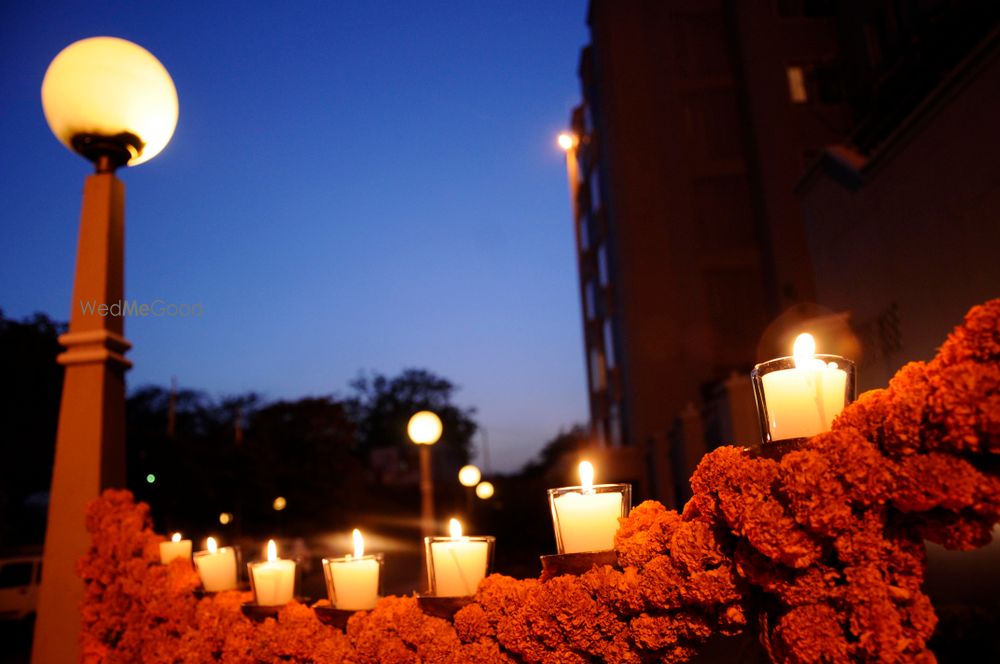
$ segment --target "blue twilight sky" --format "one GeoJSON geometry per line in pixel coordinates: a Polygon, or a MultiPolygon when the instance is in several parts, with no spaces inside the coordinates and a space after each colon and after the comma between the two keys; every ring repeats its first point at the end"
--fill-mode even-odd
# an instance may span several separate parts
{"type": "Polygon", "coordinates": [[[82,180],[91,167],[59,144],[47,128],[40,105],[40,84],[49,61],[69,42],[105,34],[133,40],[154,53],[172,74],[180,98],[180,119],[172,143],[152,162],[119,173],[126,186],[126,298],[204,304],[203,319],[128,319],[125,332],[134,345],[129,385],[180,383],[218,395],[254,390],[274,399],[343,392],[361,369],[393,374],[405,367],[427,367],[459,384],[458,403],[476,407],[489,436],[494,470],[516,469],[562,426],[586,419],[582,334],[564,161],[553,140],[579,97],[576,69],[579,50],[587,41],[586,0],[407,2],[361,0],[346,2],[25,2],[3,2],[0,19],[0,304],[6,316],[22,317],[37,311],[68,319],[82,180]]]}

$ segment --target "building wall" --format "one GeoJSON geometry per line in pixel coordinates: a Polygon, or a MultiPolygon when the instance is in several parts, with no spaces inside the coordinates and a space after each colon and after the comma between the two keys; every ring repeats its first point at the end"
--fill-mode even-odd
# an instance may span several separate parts
{"type": "Polygon", "coordinates": [[[853,325],[862,338],[861,389],[882,386],[905,361],[931,358],[944,338],[970,306],[1000,295],[1000,161],[997,157],[1000,135],[1000,38],[996,33],[868,157],[846,153],[843,147],[833,151],[800,185],[806,230],[815,268],[817,294],[821,301],[850,312],[853,325]]]}
{"type": "MultiPolygon", "coordinates": [[[[789,61],[806,67],[827,57],[834,41],[829,19],[785,19],[768,3],[616,0],[593,0],[589,16],[593,42],[582,53],[580,70],[584,101],[573,115],[574,130],[580,137],[576,204],[579,259],[592,424],[597,438],[610,446],[641,447],[633,457],[645,465],[636,471],[650,495],[669,501],[694,462],[689,451],[669,452],[691,436],[691,409],[705,411],[703,395],[734,372],[746,375],[756,360],[757,344],[767,324],[786,303],[812,295],[812,273],[793,189],[801,173],[805,151],[826,144],[831,131],[816,113],[843,114],[842,109],[816,105],[792,107],[785,70],[789,61]],[[775,262],[775,254],[793,258],[775,262]]],[[[710,426],[707,431],[746,432],[746,427],[710,426]]],[[[717,411],[745,412],[750,402],[717,411]]],[[[733,440],[711,440],[707,448],[733,440]]]]}

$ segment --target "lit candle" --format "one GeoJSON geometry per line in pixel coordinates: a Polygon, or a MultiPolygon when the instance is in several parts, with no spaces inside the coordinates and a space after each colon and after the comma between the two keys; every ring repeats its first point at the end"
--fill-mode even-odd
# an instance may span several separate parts
{"type": "Polygon", "coordinates": [[[767,416],[767,423],[770,440],[774,441],[809,437],[829,430],[834,419],[844,408],[848,399],[846,361],[843,367],[835,361],[827,362],[815,356],[815,342],[811,334],[800,334],[795,340],[793,348],[793,367],[761,373],[760,379],[767,416]]]}
{"type": "Polygon", "coordinates": [[[382,554],[364,555],[364,538],[358,529],[354,529],[352,534],[354,543],[354,553],[340,558],[324,560],[331,603],[338,609],[352,611],[373,609],[378,598],[380,573],[382,561],[382,554]]]}
{"type": "Polygon", "coordinates": [[[590,462],[584,461],[579,464],[580,486],[549,490],[550,504],[557,543],[558,554],[604,551],[614,549],[614,538],[619,526],[619,518],[627,515],[631,500],[631,486],[626,484],[593,485],[594,469],[590,462]]]}
{"type": "Polygon", "coordinates": [[[427,561],[432,594],[436,596],[447,597],[469,596],[474,595],[480,581],[487,575],[494,542],[494,537],[477,537],[463,536],[460,522],[452,517],[449,525],[450,537],[429,537],[424,539],[427,550],[427,561]]]}
{"type": "Polygon", "coordinates": [[[192,541],[187,539],[182,539],[181,533],[174,533],[170,542],[161,542],[159,546],[161,563],[165,565],[170,563],[174,558],[181,558],[190,559],[192,552],[192,541]]]}
{"type": "Polygon", "coordinates": [[[267,562],[253,563],[249,565],[252,586],[257,606],[281,606],[292,600],[294,593],[295,562],[291,560],[278,558],[275,540],[269,540],[267,546],[267,562]]]}
{"type": "Polygon", "coordinates": [[[194,556],[195,566],[205,590],[211,592],[216,592],[234,589],[237,585],[237,566],[235,549],[228,547],[219,548],[214,538],[208,537],[206,543],[206,550],[197,552],[194,556]]]}

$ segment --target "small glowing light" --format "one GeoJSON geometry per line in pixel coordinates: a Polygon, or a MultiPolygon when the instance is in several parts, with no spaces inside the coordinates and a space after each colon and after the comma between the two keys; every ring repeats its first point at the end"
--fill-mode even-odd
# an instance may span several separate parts
{"type": "Polygon", "coordinates": [[[145,479],[146,479],[147,483],[151,484],[155,483],[156,479],[156,475],[152,473],[148,473],[145,479]]]}
{"type": "Polygon", "coordinates": [[[557,142],[560,148],[565,151],[568,151],[577,145],[577,139],[575,135],[569,132],[561,132],[557,138],[557,142]]]}
{"type": "Polygon", "coordinates": [[[793,347],[793,353],[794,363],[797,368],[804,368],[814,363],[814,358],[816,346],[815,341],[812,335],[808,333],[802,333],[796,337],[793,347]]]}
{"type": "Polygon", "coordinates": [[[277,560],[277,550],[275,541],[273,539],[269,539],[267,545],[267,562],[273,562],[277,560]]]}
{"type": "Polygon", "coordinates": [[[171,541],[175,543],[180,542],[182,538],[181,533],[177,532],[172,535],[171,540],[171,541]]]}
{"type": "Polygon", "coordinates": [[[208,537],[206,541],[206,548],[211,555],[217,553],[218,547],[216,541],[213,537],[208,537]]]}
{"type": "Polygon", "coordinates": [[[352,533],[354,550],[354,557],[357,558],[363,557],[364,553],[364,540],[362,534],[359,529],[353,529],[352,533]]]}
{"type": "Polygon", "coordinates": [[[233,514],[226,512],[224,512],[219,515],[219,520],[220,524],[225,525],[229,524],[233,519],[233,514]]]}
{"type": "Polygon", "coordinates": [[[282,496],[278,496],[273,500],[272,506],[275,511],[281,511],[285,509],[287,505],[287,500],[282,496]]]}
{"type": "Polygon", "coordinates": [[[414,443],[419,444],[433,445],[440,439],[443,428],[440,418],[434,413],[430,411],[419,411],[412,416],[409,421],[407,427],[407,431],[410,438],[414,443]]]}
{"type": "Polygon", "coordinates": [[[469,464],[461,468],[458,474],[459,481],[463,486],[470,487],[477,485],[481,478],[481,471],[475,465],[469,464]]]}
{"type": "Polygon", "coordinates": [[[462,527],[460,522],[455,518],[451,518],[449,522],[449,532],[451,538],[457,539],[462,537],[462,527]]]}
{"type": "Polygon", "coordinates": [[[477,497],[484,500],[493,497],[495,490],[493,484],[487,480],[477,485],[475,490],[477,497]]]}
{"type": "Polygon", "coordinates": [[[589,461],[582,461],[579,465],[579,473],[581,481],[581,485],[584,493],[593,491],[594,467],[589,461]]]}

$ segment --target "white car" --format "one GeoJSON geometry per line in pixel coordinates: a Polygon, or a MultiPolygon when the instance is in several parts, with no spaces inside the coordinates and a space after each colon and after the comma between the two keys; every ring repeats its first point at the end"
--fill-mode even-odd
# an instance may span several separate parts
{"type": "Polygon", "coordinates": [[[38,597],[41,576],[42,560],[41,556],[25,556],[23,557],[7,558],[0,560],[0,619],[9,620],[19,620],[35,613],[38,597]]]}

